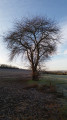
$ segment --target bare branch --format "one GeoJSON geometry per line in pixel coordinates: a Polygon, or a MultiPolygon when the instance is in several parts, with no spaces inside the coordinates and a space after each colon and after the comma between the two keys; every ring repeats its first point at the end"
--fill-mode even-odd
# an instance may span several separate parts
{"type": "Polygon", "coordinates": [[[41,62],[44,61],[50,57],[56,50],[57,43],[59,40],[59,32],[60,32],[58,27],[56,23],[53,21],[49,19],[40,17],[35,17],[31,19],[26,19],[25,21],[21,21],[16,23],[13,31],[9,32],[8,33],[4,40],[6,41],[8,49],[10,50],[10,60],[14,60],[12,59],[17,55],[27,53],[24,55],[26,55],[30,63],[33,75],[34,74],[36,70],[37,72],[38,65],[41,65],[41,62]]]}

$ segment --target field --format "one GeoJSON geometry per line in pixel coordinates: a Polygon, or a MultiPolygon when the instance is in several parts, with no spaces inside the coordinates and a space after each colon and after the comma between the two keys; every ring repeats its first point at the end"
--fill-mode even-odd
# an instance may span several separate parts
{"type": "Polygon", "coordinates": [[[46,83],[50,84],[51,81],[51,84],[55,85],[56,87],[57,92],[60,94],[61,94],[60,100],[62,101],[63,105],[63,107],[59,110],[62,112],[63,120],[66,120],[67,118],[67,75],[48,75],[48,78],[47,75],[44,76],[45,82],[46,83]]]}
{"type": "MultiPolygon", "coordinates": [[[[43,86],[43,85],[48,86],[48,88],[45,89],[51,88],[49,87],[53,86],[55,88],[58,94],[57,99],[60,104],[61,102],[61,107],[58,108],[60,112],[61,118],[57,118],[56,120],[66,120],[67,118],[67,75],[59,75],[45,74],[41,74],[40,80],[38,81],[32,81],[31,78],[31,71],[23,70],[4,69],[0,69],[0,106],[1,104],[0,111],[0,120],[6,120],[4,119],[11,120],[29,120],[40,120],[40,119],[44,120],[44,118],[46,118],[46,120],[54,120],[56,116],[57,112],[55,109],[55,113],[53,113],[51,114],[55,114],[52,116],[51,117],[49,112],[51,111],[53,112],[53,110],[56,106],[53,105],[56,105],[56,100],[55,102],[54,94],[57,94],[55,93],[41,93],[35,89],[34,88],[35,87],[39,86],[43,86]],[[43,111],[45,110],[45,115],[46,113],[45,117],[44,115],[42,111],[42,116],[40,115],[40,116],[38,119],[36,115],[32,118],[33,115],[32,114],[29,116],[30,113],[31,111],[28,110],[30,110],[29,108],[30,106],[32,111],[34,106],[37,108],[36,110],[34,107],[34,112],[35,114],[38,109],[38,114],[37,112],[38,116],[40,113],[39,112],[43,110],[43,111]],[[53,106],[48,111],[49,115],[47,115],[46,109],[48,105],[51,106],[49,105],[53,106]],[[27,110],[29,113],[23,114],[23,118],[21,112],[22,114],[24,110],[27,110]],[[25,87],[27,87],[27,85],[30,89],[22,89],[25,87]],[[44,103],[46,108],[44,109],[42,107],[42,106],[44,103]],[[44,100],[47,101],[45,105],[44,100]],[[23,98],[22,100],[22,96],[26,96],[23,98]],[[34,104],[34,101],[38,101],[39,102],[35,102],[34,104]],[[24,114],[26,115],[27,114],[26,118],[24,115],[24,114]],[[42,100],[40,99],[41,97],[43,98],[42,100]],[[32,86],[33,88],[30,88],[32,86]],[[37,105],[38,103],[39,105],[39,106],[37,105]],[[21,107],[22,105],[23,109],[21,107]],[[32,104],[31,106],[29,105],[32,104]],[[33,97],[34,95],[34,99],[33,97]],[[41,103],[41,107],[40,105],[41,103]],[[20,109],[19,107],[20,105],[20,109]],[[7,113],[7,117],[6,115],[7,113]],[[25,98],[26,97],[26,100],[25,98]],[[32,103],[33,102],[33,105],[32,103]],[[43,119],[42,117],[43,116],[43,119]],[[50,117],[52,118],[49,118],[50,117]]],[[[41,87],[37,89],[41,89],[41,87]]]]}
{"type": "Polygon", "coordinates": [[[41,80],[44,82],[41,83],[46,84],[50,84],[51,82],[52,85],[56,85],[56,88],[59,93],[63,93],[64,96],[67,97],[67,75],[52,75],[48,74],[47,76],[47,74],[43,76],[45,77],[41,80]],[[44,79],[45,80],[43,80],[43,79],[44,79]]]}
{"type": "Polygon", "coordinates": [[[57,94],[58,92],[58,99],[59,97],[58,101],[59,99],[63,104],[63,108],[62,106],[60,110],[62,114],[62,120],[66,120],[67,118],[67,75],[58,75],[46,74],[42,74],[42,78],[41,76],[40,81],[36,82],[38,81],[35,82],[31,81],[29,81],[30,84],[35,83],[36,84],[37,83],[41,85],[45,85],[44,84],[49,86],[52,85],[50,86],[55,86],[56,88],[57,94]]]}
{"type": "Polygon", "coordinates": [[[56,89],[59,94],[60,92],[62,96],[63,95],[64,96],[59,99],[63,102],[63,107],[61,109],[62,114],[63,118],[63,120],[66,120],[67,118],[67,75],[48,75],[48,78],[47,75],[45,75],[44,78],[46,81],[44,82],[48,83],[46,82],[50,83],[50,80],[52,84],[55,85],[56,85],[56,89]]]}
{"type": "Polygon", "coordinates": [[[0,69],[0,82],[2,80],[6,80],[4,81],[9,80],[7,81],[11,80],[11,81],[16,79],[16,80],[20,78],[21,79],[22,78],[23,79],[27,78],[25,79],[32,77],[30,76],[31,72],[31,71],[20,69],[0,69]]]}

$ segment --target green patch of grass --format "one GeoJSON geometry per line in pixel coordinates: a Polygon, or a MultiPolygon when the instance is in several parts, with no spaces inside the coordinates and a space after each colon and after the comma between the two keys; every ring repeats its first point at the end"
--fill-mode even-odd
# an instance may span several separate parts
{"type": "Polygon", "coordinates": [[[28,85],[35,84],[37,83],[37,85],[39,81],[28,80],[28,82],[26,83],[30,84],[28,85]]]}

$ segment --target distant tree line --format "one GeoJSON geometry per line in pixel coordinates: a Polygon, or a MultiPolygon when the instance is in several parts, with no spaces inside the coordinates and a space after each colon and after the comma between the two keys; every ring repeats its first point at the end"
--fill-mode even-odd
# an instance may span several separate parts
{"type": "Polygon", "coordinates": [[[0,67],[2,69],[20,69],[14,66],[3,64],[1,64],[0,67]]]}
{"type": "Polygon", "coordinates": [[[43,71],[43,74],[49,74],[62,75],[67,75],[67,71],[43,71]]]}

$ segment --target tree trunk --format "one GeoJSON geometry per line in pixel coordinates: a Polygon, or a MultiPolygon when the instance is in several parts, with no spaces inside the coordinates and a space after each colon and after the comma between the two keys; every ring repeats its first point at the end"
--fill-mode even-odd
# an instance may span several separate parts
{"type": "Polygon", "coordinates": [[[36,70],[32,70],[32,80],[33,80],[37,81],[38,79],[38,71],[36,70]]]}

